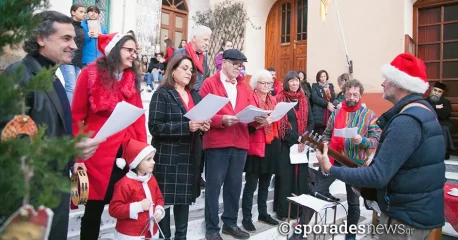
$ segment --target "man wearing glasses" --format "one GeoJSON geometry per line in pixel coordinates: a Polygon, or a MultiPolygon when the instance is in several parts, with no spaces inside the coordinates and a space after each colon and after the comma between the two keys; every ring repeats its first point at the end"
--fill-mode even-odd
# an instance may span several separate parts
{"type": "MultiPolygon", "coordinates": [[[[376,123],[377,119],[375,113],[363,105],[361,99],[364,89],[360,81],[354,79],[352,80],[347,80],[342,87],[342,92],[345,99],[342,103],[342,107],[332,113],[323,134],[323,140],[329,142],[329,147],[344,155],[359,164],[363,164],[366,159],[370,156],[370,151],[376,149],[382,131],[376,123]],[[334,130],[344,128],[357,128],[357,134],[351,138],[345,138],[334,136],[334,130]]],[[[346,188],[348,207],[348,214],[347,219],[349,230],[351,225],[358,224],[360,216],[359,197],[352,189],[352,185],[346,184],[346,188]]],[[[315,192],[337,201],[340,200],[333,197],[329,192],[329,186],[336,180],[331,176],[325,176],[321,170],[319,170],[317,176],[316,182],[312,190],[312,196],[315,192]]],[[[355,240],[355,234],[347,234],[345,240],[355,240]]],[[[331,161],[335,166],[340,166],[340,164],[332,159],[331,161]]],[[[308,216],[312,217],[313,213],[309,211],[308,216]]],[[[307,218],[306,222],[310,221],[307,218]]]]}
{"type": "MultiPolygon", "coordinates": [[[[241,230],[237,225],[237,220],[242,183],[242,176],[249,147],[249,138],[248,125],[239,121],[235,115],[249,105],[252,92],[240,74],[243,64],[247,60],[243,53],[235,49],[230,49],[223,52],[222,70],[204,81],[200,91],[202,97],[211,94],[229,98],[230,102],[219,111],[212,119],[210,130],[203,137],[203,147],[205,151],[206,182],[205,205],[206,239],[211,240],[221,240],[218,214],[219,206],[218,200],[221,187],[224,183],[223,195],[224,211],[221,218],[224,223],[222,229],[222,233],[230,235],[237,239],[248,239],[250,235],[246,232],[241,230]]],[[[262,117],[258,122],[265,124],[268,120],[262,117]]]]}

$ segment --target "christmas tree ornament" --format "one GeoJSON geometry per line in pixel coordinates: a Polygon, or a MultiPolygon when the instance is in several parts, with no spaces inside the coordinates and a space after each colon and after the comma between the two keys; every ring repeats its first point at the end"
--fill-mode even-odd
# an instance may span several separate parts
{"type": "Polygon", "coordinates": [[[53,212],[51,209],[41,206],[38,211],[34,210],[33,206],[29,205],[25,205],[20,208],[13,214],[10,216],[0,230],[1,239],[28,240],[44,240],[48,239],[49,234],[53,216],[53,212]]]}

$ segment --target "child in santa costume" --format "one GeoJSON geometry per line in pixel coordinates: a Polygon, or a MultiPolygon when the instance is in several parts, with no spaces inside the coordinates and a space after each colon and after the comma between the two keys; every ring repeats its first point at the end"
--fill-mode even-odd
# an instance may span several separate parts
{"type": "Polygon", "coordinates": [[[158,186],[156,179],[152,174],[155,163],[153,159],[157,149],[148,144],[131,139],[124,144],[123,157],[116,160],[116,165],[123,170],[127,162],[130,170],[120,181],[116,183],[112,199],[109,205],[109,214],[113,217],[117,219],[115,239],[120,240],[137,240],[147,238],[159,238],[159,233],[157,224],[165,215],[163,196],[158,186]]]}

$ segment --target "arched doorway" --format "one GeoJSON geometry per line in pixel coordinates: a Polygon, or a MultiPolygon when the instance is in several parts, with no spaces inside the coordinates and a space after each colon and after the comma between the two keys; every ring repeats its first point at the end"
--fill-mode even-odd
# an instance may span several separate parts
{"type": "Polygon", "coordinates": [[[276,70],[278,79],[281,81],[288,71],[306,70],[307,56],[307,20],[308,0],[278,0],[272,7],[269,13],[266,24],[266,51],[265,68],[274,67],[276,70]]]}
{"type": "Polygon", "coordinates": [[[166,37],[171,39],[177,49],[182,39],[187,39],[188,15],[188,8],[187,4],[185,0],[162,0],[161,26],[160,35],[160,46],[161,52],[164,52],[164,40],[166,37]]]}

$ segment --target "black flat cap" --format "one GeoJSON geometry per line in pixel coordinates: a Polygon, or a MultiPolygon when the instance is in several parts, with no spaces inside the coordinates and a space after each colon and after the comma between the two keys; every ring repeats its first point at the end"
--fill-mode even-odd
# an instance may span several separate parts
{"type": "Polygon", "coordinates": [[[236,49],[228,49],[223,52],[223,59],[238,61],[248,62],[247,61],[247,59],[245,55],[240,51],[236,49]]]}
{"type": "Polygon", "coordinates": [[[436,82],[434,86],[435,88],[439,88],[445,91],[446,89],[446,85],[442,83],[438,82],[436,82]]]}

